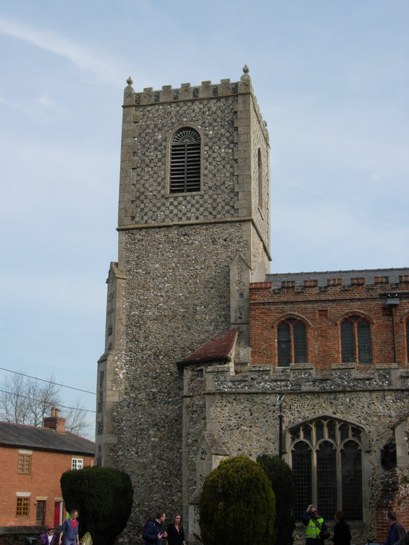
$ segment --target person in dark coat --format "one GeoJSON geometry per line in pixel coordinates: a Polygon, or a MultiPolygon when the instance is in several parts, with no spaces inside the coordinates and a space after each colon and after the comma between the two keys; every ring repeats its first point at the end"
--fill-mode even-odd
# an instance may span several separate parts
{"type": "Polygon", "coordinates": [[[47,532],[41,534],[39,540],[41,545],[57,545],[58,543],[58,535],[54,533],[55,528],[51,525],[50,524],[47,528],[47,532]]]}
{"type": "Polygon", "coordinates": [[[166,516],[164,512],[158,512],[154,520],[148,520],[145,525],[143,533],[143,538],[146,545],[163,545],[164,541],[167,537],[167,533],[164,528],[164,523],[166,516]]]}
{"type": "Polygon", "coordinates": [[[397,521],[397,517],[395,511],[388,511],[386,517],[387,523],[389,527],[388,537],[384,545],[394,545],[399,542],[404,540],[406,533],[405,529],[402,524],[397,521]]]}
{"type": "Polygon", "coordinates": [[[335,515],[335,519],[334,532],[332,540],[335,545],[350,545],[351,541],[351,534],[349,526],[345,520],[344,513],[341,511],[336,511],[335,515]]]}
{"type": "Polygon", "coordinates": [[[180,514],[175,514],[172,522],[167,527],[167,535],[168,545],[185,545],[185,536],[183,527],[182,522],[182,518],[180,514]]]}

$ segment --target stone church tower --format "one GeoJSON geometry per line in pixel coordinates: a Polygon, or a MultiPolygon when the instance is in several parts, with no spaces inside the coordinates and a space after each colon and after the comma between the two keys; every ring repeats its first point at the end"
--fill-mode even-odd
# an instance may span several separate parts
{"type": "Polygon", "coordinates": [[[263,281],[268,272],[269,252],[269,149],[268,134],[254,95],[248,70],[245,66],[240,81],[222,80],[218,85],[205,80],[199,87],[186,83],[176,90],[167,85],[156,91],[149,87],[136,93],[129,78],[124,94],[118,228],[119,245],[118,262],[112,263],[109,272],[105,351],[98,364],[97,459],[99,464],[120,467],[131,475],[135,491],[133,514],[126,533],[140,535],[140,525],[145,515],[162,508],[170,512],[184,510],[185,518],[189,516],[189,460],[186,456],[188,437],[184,428],[183,379],[179,362],[208,342],[234,326],[237,367],[249,361],[248,299],[250,282],[263,281]]]}

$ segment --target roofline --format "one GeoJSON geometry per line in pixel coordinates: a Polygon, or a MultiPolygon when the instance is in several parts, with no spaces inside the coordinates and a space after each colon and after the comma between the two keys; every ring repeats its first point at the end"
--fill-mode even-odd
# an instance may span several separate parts
{"type": "Polygon", "coordinates": [[[53,452],[69,454],[80,454],[92,456],[95,456],[95,450],[91,452],[87,450],[76,449],[62,450],[64,449],[42,447],[34,446],[30,444],[22,443],[8,443],[0,442],[0,447],[21,448],[29,449],[34,451],[49,452],[53,452]]]}

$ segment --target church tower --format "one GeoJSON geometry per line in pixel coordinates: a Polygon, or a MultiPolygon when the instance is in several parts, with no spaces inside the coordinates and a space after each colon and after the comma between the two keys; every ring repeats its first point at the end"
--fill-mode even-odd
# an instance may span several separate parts
{"type": "Polygon", "coordinates": [[[130,473],[135,491],[133,512],[126,534],[138,532],[144,515],[162,508],[170,513],[183,510],[188,515],[182,492],[184,476],[189,464],[183,461],[183,434],[182,430],[183,388],[181,372],[176,364],[230,327],[237,327],[243,366],[249,359],[248,328],[249,282],[263,281],[268,270],[269,257],[269,151],[268,134],[254,95],[248,69],[244,67],[240,81],[233,83],[226,79],[217,84],[206,81],[196,87],[185,82],[177,90],[168,85],[157,91],[150,88],[135,93],[130,77],[124,92],[118,223],[118,262],[111,263],[108,279],[108,289],[105,351],[98,363],[97,442],[97,460],[99,465],[117,467],[130,473]]]}

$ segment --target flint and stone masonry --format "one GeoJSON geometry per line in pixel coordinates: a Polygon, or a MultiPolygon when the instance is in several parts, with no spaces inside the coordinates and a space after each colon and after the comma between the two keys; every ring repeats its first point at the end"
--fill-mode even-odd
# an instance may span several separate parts
{"type": "Polygon", "coordinates": [[[187,523],[189,500],[187,469],[191,464],[186,455],[183,403],[183,374],[176,363],[234,323],[239,330],[243,358],[248,358],[248,287],[251,280],[262,280],[268,271],[269,253],[269,151],[268,134],[253,93],[250,77],[247,68],[237,84],[223,79],[219,85],[206,81],[196,88],[184,83],[179,90],[165,85],[160,92],[148,88],[136,94],[129,79],[124,95],[118,229],[119,237],[118,263],[112,263],[108,280],[108,296],[105,352],[98,364],[97,460],[99,464],[120,466],[131,475],[135,489],[134,510],[126,535],[140,534],[140,526],[146,514],[163,508],[170,512],[183,510],[187,523]],[[173,194],[169,191],[170,139],[182,127],[192,127],[201,137],[201,171],[200,192],[173,194]],[[232,275],[237,279],[233,287],[230,281],[232,275]]]}
{"type": "MultiPolygon", "coordinates": [[[[355,542],[365,543],[369,537],[380,540],[385,536],[384,511],[393,507],[409,527],[408,500],[409,374],[408,363],[409,269],[269,275],[269,137],[252,88],[247,66],[239,82],[202,83],[199,87],[184,83],[177,90],[167,85],[157,92],[150,88],[135,93],[130,78],[124,93],[118,227],[118,261],[110,264],[108,284],[105,350],[98,363],[97,464],[119,467],[130,474],[135,489],[133,513],[121,541],[126,544],[137,541],[145,517],[163,508],[169,516],[182,510],[190,543],[199,532],[198,507],[203,478],[225,457],[244,453],[254,459],[261,454],[276,455],[280,447],[279,424],[281,418],[283,457],[291,466],[295,429],[320,421],[359,433],[362,464],[362,520],[351,522],[355,542]],[[200,190],[175,194],[170,191],[171,142],[177,130],[187,127],[200,134],[200,190]],[[341,363],[339,333],[344,316],[362,314],[372,326],[372,364],[341,363]],[[278,366],[277,323],[288,318],[304,321],[307,333],[307,362],[278,366]],[[396,465],[387,471],[381,466],[381,450],[388,443],[396,447],[396,465]],[[285,395],[281,416],[277,399],[285,395]]],[[[296,541],[302,538],[302,530],[297,528],[296,541]]]]}

